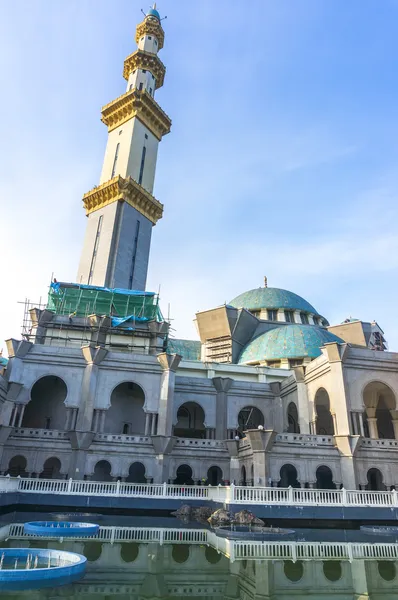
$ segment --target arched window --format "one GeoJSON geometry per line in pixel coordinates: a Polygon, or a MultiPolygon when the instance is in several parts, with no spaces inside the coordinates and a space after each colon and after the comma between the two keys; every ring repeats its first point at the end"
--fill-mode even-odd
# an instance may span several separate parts
{"type": "Polygon", "coordinates": [[[113,481],[111,474],[111,466],[109,462],[105,460],[97,462],[94,469],[93,478],[94,481],[105,482],[109,482],[113,481]]]}
{"type": "Polygon", "coordinates": [[[59,479],[61,476],[60,472],[61,468],[61,463],[59,459],[55,457],[53,457],[46,460],[43,466],[43,470],[40,475],[40,478],[47,479],[59,479]]]}
{"type": "Polygon", "coordinates": [[[322,388],[317,391],[315,398],[316,424],[316,434],[321,435],[335,435],[333,419],[332,415],[330,411],[330,403],[329,396],[325,389],[322,388]]]}
{"type": "Polygon", "coordinates": [[[66,423],[66,409],[64,404],[67,394],[67,388],[65,382],[60,378],[56,376],[45,376],[38,380],[33,386],[31,392],[31,400],[26,406],[22,422],[22,427],[30,428],[64,430],[66,423]]]}
{"type": "Polygon", "coordinates": [[[123,561],[123,562],[128,563],[134,562],[137,558],[139,553],[139,544],[135,543],[123,543],[122,542],[121,547],[120,555],[123,561]]]}
{"type": "Polygon", "coordinates": [[[297,470],[293,465],[289,464],[284,464],[280,470],[280,480],[277,487],[285,488],[290,487],[296,488],[300,488],[300,484],[297,478],[297,470]]]}
{"type": "Polygon", "coordinates": [[[84,543],[84,546],[83,553],[89,562],[94,562],[99,559],[102,553],[102,542],[92,541],[84,543]]]}
{"type": "Polygon", "coordinates": [[[126,382],[118,385],[113,391],[111,395],[111,405],[106,412],[105,423],[105,432],[117,434],[145,434],[145,428],[146,416],[143,409],[145,398],[144,392],[138,384],[131,382],[126,382]]]}
{"type": "Polygon", "coordinates": [[[376,468],[370,468],[367,473],[367,478],[368,484],[366,486],[368,490],[377,491],[385,491],[386,487],[383,481],[383,476],[380,470],[376,468]]]}
{"type": "Polygon", "coordinates": [[[304,567],[302,561],[297,561],[295,562],[288,560],[284,562],[284,573],[287,578],[292,582],[296,582],[300,581],[303,576],[304,572],[304,567]]]}
{"type": "Polygon", "coordinates": [[[288,432],[291,433],[300,433],[300,430],[298,420],[298,413],[296,404],[294,402],[290,402],[288,406],[287,417],[288,415],[288,432]]]}
{"type": "Polygon", "coordinates": [[[394,563],[395,562],[383,561],[378,561],[378,570],[380,577],[386,581],[392,581],[395,579],[396,575],[396,567],[394,563]]]}
{"type": "Polygon", "coordinates": [[[238,417],[238,424],[240,432],[258,428],[258,426],[264,426],[264,417],[261,411],[256,407],[251,406],[247,406],[240,411],[238,417]]]}
{"type": "Polygon", "coordinates": [[[218,552],[213,548],[211,546],[207,546],[205,550],[205,557],[207,562],[211,564],[215,564],[219,562],[221,558],[221,554],[218,552]]]}
{"type": "Polygon", "coordinates": [[[244,465],[241,468],[241,478],[240,485],[245,486],[247,485],[247,482],[246,469],[244,465]]]}
{"type": "Polygon", "coordinates": [[[184,464],[179,466],[176,473],[176,479],[174,480],[174,484],[181,485],[193,485],[192,473],[193,475],[192,468],[188,465],[184,464]]]}
{"type": "Polygon", "coordinates": [[[26,471],[27,463],[27,459],[23,456],[19,455],[12,458],[9,462],[8,469],[6,473],[12,477],[27,477],[28,475],[26,471]]]}
{"type": "Polygon", "coordinates": [[[181,564],[187,561],[189,557],[190,548],[189,545],[180,545],[174,544],[172,548],[172,557],[174,561],[180,564],[181,564]]]}
{"type": "Polygon", "coordinates": [[[333,481],[333,476],[332,472],[330,468],[326,466],[319,466],[316,472],[316,485],[317,489],[336,489],[336,485],[333,481]]]}
{"type": "Polygon", "coordinates": [[[134,483],[147,483],[145,475],[145,467],[141,462],[136,462],[131,465],[129,470],[129,474],[125,482],[134,483]]]}
{"type": "Polygon", "coordinates": [[[369,384],[365,387],[363,394],[363,399],[366,412],[366,416],[364,425],[365,433],[367,431],[371,438],[389,439],[395,439],[395,433],[392,420],[392,411],[396,411],[396,401],[395,396],[391,389],[384,383],[376,381],[369,384]],[[369,420],[376,418],[376,422],[369,420]]]}
{"type": "Polygon", "coordinates": [[[329,581],[334,582],[340,580],[342,575],[342,567],[340,561],[323,561],[323,571],[325,576],[329,581]]]}
{"type": "Polygon", "coordinates": [[[205,439],[206,435],[205,420],[205,414],[201,406],[194,402],[188,402],[180,406],[177,413],[177,422],[174,427],[174,435],[177,437],[188,438],[205,439]]]}
{"type": "Polygon", "coordinates": [[[212,486],[215,486],[222,482],[223,476],[223,474],[221,468],[217,466],[213,466],[208,469],[207,476],[207,483],[212,486]]]}

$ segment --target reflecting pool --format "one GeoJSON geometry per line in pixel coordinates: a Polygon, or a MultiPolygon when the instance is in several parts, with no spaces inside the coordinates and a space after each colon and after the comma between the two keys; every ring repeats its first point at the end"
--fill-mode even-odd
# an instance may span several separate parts
{"type": "Polygon", "coordinates": [[[43,548],[68,551],[83,555],[87,558],[86,574],[78,581],[61,587],[21,591],[0,591],[1,600],[16,599],[43,600],[58,597],[77,600],[120,600],[148,598],[167,599],[186,597],[192,598],[253,599],[301,597],[354,599],[361,600],[367,598],[378,600],[396,597],[398,590],[398,533],[385,532],[381,535],[359,530],[319,530],[297,529],[293,537],[261,541],[220,537],[212,530],[195,523],[183,524],[175,519],[97,516],[101,528],[95,537],[82,539],[73,538],[57,539],[30,536],[24,533],[23,523],[33,516],[17,514],[2,518],[0,525],[0,548],[43,548]]]}

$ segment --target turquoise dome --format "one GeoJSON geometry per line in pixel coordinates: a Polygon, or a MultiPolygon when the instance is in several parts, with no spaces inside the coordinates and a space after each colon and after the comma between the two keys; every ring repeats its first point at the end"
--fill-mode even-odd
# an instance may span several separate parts
{"type": "Polygon", "coordinates": [[[156,17],[159,21],[161,20],[159,12],[154,8],[151,8],[148,12],[146,16],[151,16],[156,17]]]}
{"type": "Polygon", "coordinates": [[[281,327],[277,327],[260,335],[247,344],[241,353],[238,361],[240,364],[255,361],[304,358],[305,357],[315,358],[321,354],[320,348],[326,343],[333,342],[344,343],[342,339],[328,331],[320,327],[308,325],[292,324],[281,327]]]}
{"type": "Polygon", "coordinates": [[[277,288],[262,287],[244,292],[228,303],[235,308],[244,308],[248,310],[255,310],[264,308],[269,309],[283,309],[298,310],[318,315],[314,307],[301,297],[296,294],[286,290],[277,288]]]}

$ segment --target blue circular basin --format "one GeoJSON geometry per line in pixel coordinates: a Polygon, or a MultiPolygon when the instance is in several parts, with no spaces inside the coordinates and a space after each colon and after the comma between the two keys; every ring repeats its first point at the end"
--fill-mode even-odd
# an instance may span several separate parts
{"type": "Polygon", "coordinates": [[[92,536],[97,534],[99,530],[99,525],[97,524],[77,522],[63,521],[38,521],[36,522],[29,522],[24,524],[24,532],[30,534],[38,536],[57,537],[79,537],[92,536]]]}
{"type": "Polygon", "coordinates": [[[54,587],[71,583],[83,577],[85,572],[87,560],[84,556],[71,552],[46,549],[18,548],[0,548],[0,590],[18,590],[36,589],[46,587],[54,587]]]}

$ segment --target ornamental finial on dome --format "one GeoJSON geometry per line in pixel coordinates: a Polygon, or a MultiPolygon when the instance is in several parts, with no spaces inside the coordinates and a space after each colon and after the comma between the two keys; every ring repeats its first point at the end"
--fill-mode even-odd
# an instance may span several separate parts
{"type": "Polygon", "coordinates": [[[267,288],[268,287],[268,283],[267,276],[264,276],[264,288],[267,288]]]}

